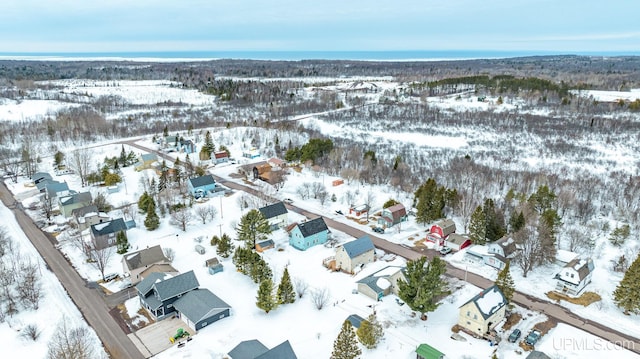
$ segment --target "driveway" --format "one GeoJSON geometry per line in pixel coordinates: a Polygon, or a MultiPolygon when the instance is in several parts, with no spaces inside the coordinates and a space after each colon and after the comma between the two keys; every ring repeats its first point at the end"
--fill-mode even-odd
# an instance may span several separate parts
{"type": "MultiPolygon", "coordinates": [[[[139,351],[147,358],[157,354],[179,343],[177,342],[172,344],[169,339],[174,336],[179,328],[182,328],[189,332],[193,336],[195,334],[183,321],[174,317],[172,317],[157,322],[147,326],[133,333],[128,335],[132,342],[137,346],[139,351]]],[[[185,339],[180,340],[184,341],[185,339]]]]}

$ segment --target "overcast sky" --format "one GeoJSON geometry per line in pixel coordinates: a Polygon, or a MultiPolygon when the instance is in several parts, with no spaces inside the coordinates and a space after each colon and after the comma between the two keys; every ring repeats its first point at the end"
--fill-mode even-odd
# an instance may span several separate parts
{"type": "Polygon", "coordinates": [[[70,0],[5,0],[0,7],[0,52],[115,52],[168,51],[281,51],[478,50],[576,52],[640,52],[640,0],[390,0],[386,1],[368,0],[70,0]]]}

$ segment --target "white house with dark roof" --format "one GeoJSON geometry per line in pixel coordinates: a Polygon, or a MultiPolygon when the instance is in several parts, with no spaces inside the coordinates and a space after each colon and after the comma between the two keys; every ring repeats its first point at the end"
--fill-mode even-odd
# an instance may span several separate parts
{"type": "Polygon", "coordinates": [[[288,212],[283,202],[278,202],[258,209],[259,211],[268,222],[272,230],[283,229],[287,225],[288,217],[288,212]]]}
{"type": "Polygon", "coordinates": [[[487,246],[487,254],[488,254],[485,258],[485,263],[491,266],[500,270],[505,266],[507,261],[512,259],[516,257],[518,253],[518,248],[515,241],[512,237],[505,236],[505,237],[490,243],[487,246]]]}
{"type": "Polygon", "coordinates": [[[344,271],[349,273],[353,273],[362,268],[365,264],[375,262],[375,248],[369,236],[366,235],[358,239],[346,243],[336,249],[335,260],[335,269],[344,271]]]}
{"type": "Polygon", "coordinates": [[[92,225],[109,221],[112,219],[107,214],[103,212],[99,212],[97,206],[93,205],[86,206],[74,209],[71,212],[73,220],[77,225],[79,230],[83,231],[88,228],[92,225]]]}
{"type": "Polygon", "coordinates": [[[460,307],[459,312],[458,325],[467,331],[483,338],[504,319],[507,305],[507,301],[503,294],[498,287],[494,285],[482,291],[460,307]]]}
{"type": "Polygon", "coordinates": [[[570,295],[577,295],[590,283],[594,268],[594,264],[591,258],[585,259],[575,258],[564,266],[560,272],[556,274],[555,278],[556,280],[556,291],[570,295]]]}
{"type": "Polygon", "coordinates": [[[112,246],[116,245],[117,233],[120,232],[124,232],[126,235],[127,227],[125,222],[122,218],[118,218],[109,221],[96,224],[90,226],[90,234],[92,242],[94,243],[97,249],[103,249],[112,246]]]}
{"type": "Polygon", "coordinates": [[[141,273],[151,266],[158,264],[171,264],[170,260],[166,258],[160,244],[152,247],[147,248],[134,252],[128,253],[123,255],[122,260],[123,272],[125,275],[130,277],[131,283],[135,285],[143,279],[141,273]]]}
{"type": "Polygon", "coordinates": [[[81,193],[75,193],[70,195],[64,196],[57,196],[60,213],[66,218],[69,218],[73,210],[79,208],[90,205],[92,201],[92,196],[90,192],[83,192],[81,193]]]}
{"type": "Polygon", "coordinates": [[[358,292],[368,296],[377,301],[381,300],[385,296],[391,294],[398,295],[399,291],[397,283],[399,279],[406,280],[404,275],[405,267],[395,266],[388,266],[356,282],[358,290],[358,292]]]}

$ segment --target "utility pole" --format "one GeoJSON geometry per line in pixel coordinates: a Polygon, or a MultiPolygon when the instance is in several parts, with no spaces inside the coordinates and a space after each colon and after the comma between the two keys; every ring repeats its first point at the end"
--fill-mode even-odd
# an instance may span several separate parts
{"type": "Polygon", "coordinates": [[[220,211],[221,219],[223,219],[222,201],[222,197],[224,196],[220,195],[219,194],[220,202],[220,211]]]}

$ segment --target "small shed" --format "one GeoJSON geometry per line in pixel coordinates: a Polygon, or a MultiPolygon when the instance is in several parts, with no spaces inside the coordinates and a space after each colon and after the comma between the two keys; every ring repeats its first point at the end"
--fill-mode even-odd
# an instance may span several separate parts
{"type": "Polygon", "coordinates": [[[361,204],[363,205],[352,206],[350,207],[349,212],[350,215],[359,216],[361,216],[365,214],[369,211],[369,206],[365,204],[361,204]]]}
{"type": "Polygon", "coordinates": [[[427,344],[420,344],[415,351],[416,353],[416,359],[441,359],[445,357],[445,355],[441,352],[427,344]]]}
{"type": "Polygon", "coordinates": [[[332,186],[334,187],[344,184],[344,180],[342,179],[336,179],[338,180],[333,180],[332,182],[332,186]]]}
{"type": "Polygon", "coordinates": [[[362,322],[366,320],[360,316],[356,314],[351,314],[346,320],[350,322],[353,328],[356,330],[360,328],[362,322]]]}
{"type": "Polygon", "coordinates": [[[205,267],[207,267],[209,274],[213,275],[213,274],[224,271],[223,270],[223,266],[220,262],[216,256],[205,261],[205,267]]]}
{"type": "Polygon", "coordinates": [[[466,236],[454,233],[452,233],[446,238],[445,242],[445,246],[457,251],[458,251],[467,247],[471,246],[472,243],[470,239],[466,236]]]}
{"type": "Polygon", "coordinates": [[[205,254],[206,250],[202,245],[196,245],[195,247],[195,251],[200,254],[205,254]]]}
{"type": "Polygon", "coordinates": [[[266,250],[271,249],[275,247],[275,242],[274,244],[273,240],[267,240],[256,244],[256,246],[255,250],[260,253],[264,252],[266,250]]]}

